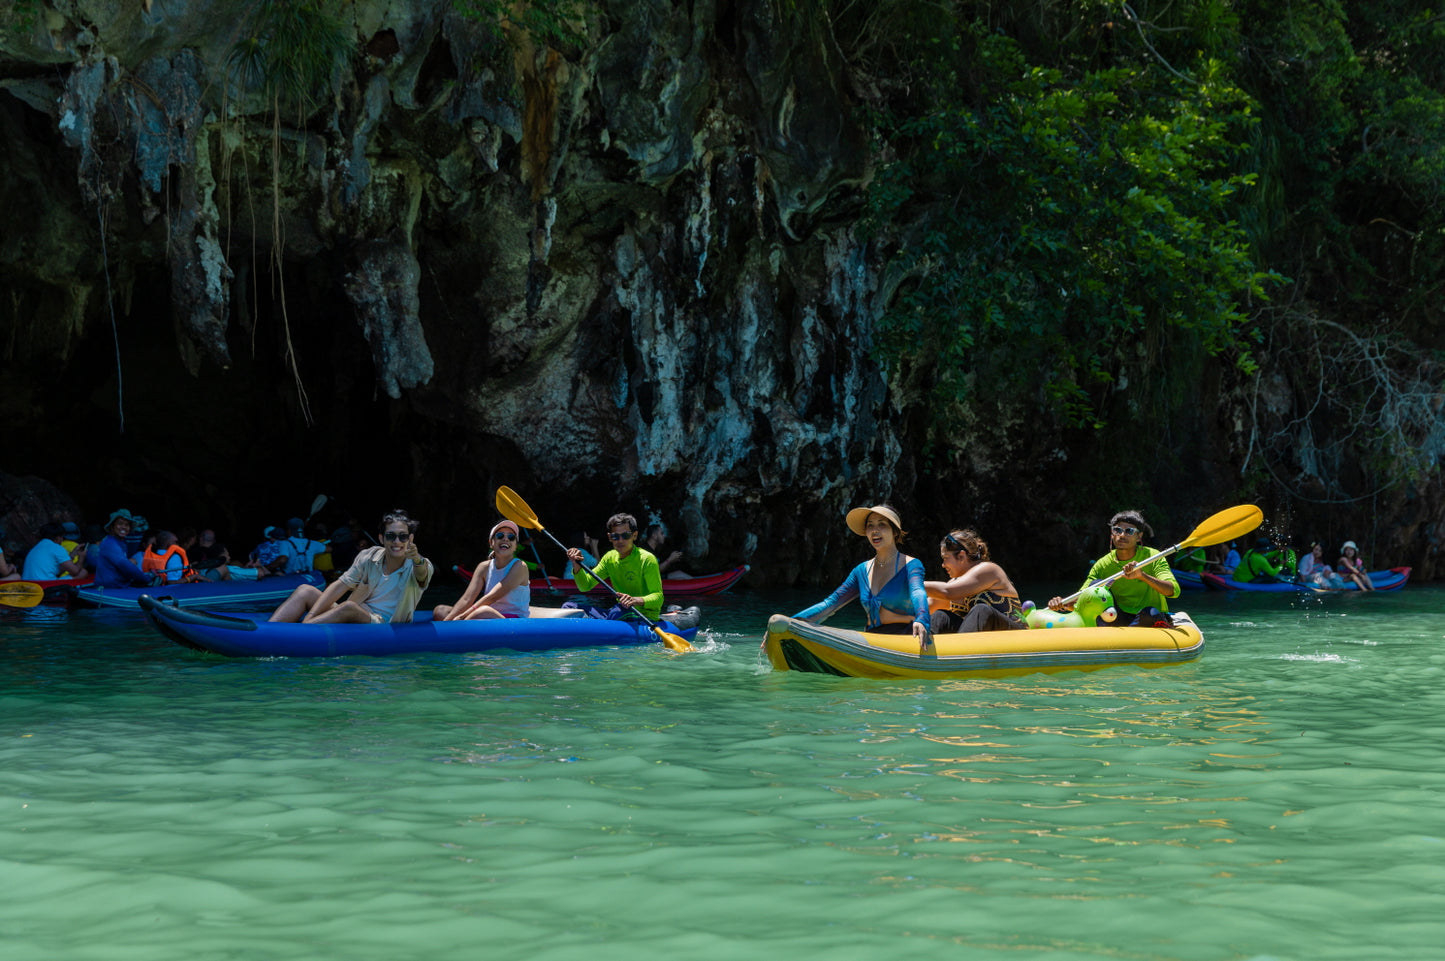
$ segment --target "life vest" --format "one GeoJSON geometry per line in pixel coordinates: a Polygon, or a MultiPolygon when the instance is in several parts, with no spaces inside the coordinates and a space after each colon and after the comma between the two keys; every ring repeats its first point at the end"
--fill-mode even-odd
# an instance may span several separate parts
{"type": "Polygon", "coordinates": [[[165,583],[170,583],[174,574],[176,581],[183,580],[185,576],[189,574],[189,561],[185,550],[178,545],[173,545],[162,554],[157,554],[151,546],[146,549],[141,566],[141,570],[146,573],[160,573],[165,583]],[[167,572],[169,558],[179,555],[182,568],[179,572],[167,572]]]}
{"type": "Polygon", "coordinates": [[[1252,548],[1245,553],[1241,565],[1234,571],[1233,579],[1240,582],[1276,583],[1279,579],[1280,570],[1271,563],[1266,553],[1252,548]]]}

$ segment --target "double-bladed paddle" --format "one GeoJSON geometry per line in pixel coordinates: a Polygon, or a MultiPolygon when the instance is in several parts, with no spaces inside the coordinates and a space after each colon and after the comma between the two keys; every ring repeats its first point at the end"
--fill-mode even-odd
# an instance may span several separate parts
{"type": "MultiPolygon", "coordinates": [[[[1203,522],[1184,540],[1144,559],[1145,563],[1170,555],[1180,550],[1201,546],[1210,546],[1238,538],[1258,528],[1264,518],[1261,509],[1253,505],[1240,505],[1216,513],[1203,522]]],[[[1089,586],[1108,586],[1124,575],[1122,570],[1089,586]]],[[[1061,600],[1061,606],[1066,607],[1074,603],[1082,595],[1081,591],[1061,600]]]]}
{"type": "Polygon", "coordinates": [[[22,608],[34,607],[43,599],[44,589],[39,584],[23,581],[0,581],[0,605],[22,608]]]}
{"type": "MultiPolygon", "coordinates": [[[[500,486],[496,496],[496,506],[505,517],[522,527],[537,530],[549,537],[558,547],[566,551],[565,546],[545,528],[530,507],[516,493],[506,486],[500,486]]],[[[673,651],[687,652],[695,649],[684,637],[666,631],[635,607],[634,611],[655,632],[662,643],[673,651]]],[[[579,565],[615,596],[620,597],[620,593],[609,583],[597,575],[595,571],[580,561],[579,565]]]]}

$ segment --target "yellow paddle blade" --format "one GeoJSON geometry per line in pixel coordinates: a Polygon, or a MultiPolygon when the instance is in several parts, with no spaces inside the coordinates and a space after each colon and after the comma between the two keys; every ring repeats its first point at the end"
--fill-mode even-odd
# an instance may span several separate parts
{"type": "Polygon", "coordinates": [[[654,624],[652,628],[662,643],[671,650],[678,652],[690,652],[694,650],[693,646],[684,638],[678,635],[667,632],[658,625],[654,624]]]}
{"type": "Polygon", "coordinates": [[[1240,505],[1219,512],[1202,522],[1178,547],[1182,549],[1198,546],[1209,546],[1219,544],[1238,538],[1255,530],[1262,523],[1263,515],[1259,507],[1252,505],[1240,505]]]}
{"type": "Polygon", "coordinates": [[[32,582],[18,581],[0,582],[0,605],[23,608],[34,607],[43,599],[44,589],[38,584],[32,582]]]}
{"type": "Polygon", "coordinates": [[[500,486],[496,495],[496,507],[503,516],[522,527],[541,530],[543,526],[535,514],[523,499],[507,486],[500,486]]]}

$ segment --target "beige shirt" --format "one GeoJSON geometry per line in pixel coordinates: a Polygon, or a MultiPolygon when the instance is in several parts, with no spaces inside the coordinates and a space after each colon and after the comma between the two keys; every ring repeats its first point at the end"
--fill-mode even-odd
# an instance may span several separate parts
{"type": "MultiPolygon", "coordinates": [[[[423,556],[420,563],[405,562],[389,579],[385,577],[383,567],[385,548],[378,546],[360,552],[349,569],[339,579],[352,588],[349,599],[373,609],[367,601],[380,593],[387,585],[383,581],[399,582],[396,595],[396,605],[390,616],[391,623],[410,622],[422,595],[434,574],[434,564],[423,556]],[[414,576],[397,577],[413,573],[408,568],[414,568],[414,576]]],[[[377,595],[376,600],[383,603],[391,598],[377,595]]],[[[377,609],[377,613],[386,614],[383,610],[377,609]]]]}

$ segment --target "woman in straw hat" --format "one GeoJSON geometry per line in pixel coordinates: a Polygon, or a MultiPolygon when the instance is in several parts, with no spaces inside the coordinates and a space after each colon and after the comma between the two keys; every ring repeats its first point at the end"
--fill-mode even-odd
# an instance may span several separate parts
{"type": "Polygon", "coordinates": [[[877,633],[912,634],[919,638],[921,647],[927,646],[930,635],[930,617],[928,599],[924,587],[925,570],[921,561],[902,553],[899,549],[905,538],[898,513],[889,505],[854,508],[847,515],[847,525],[854,533],[866,538],[875,551],[873,558],[858,565],[829,597],[794,616],[820,624],[852,600],[859,599],[867,619],[866,631],[877,633]]]}

